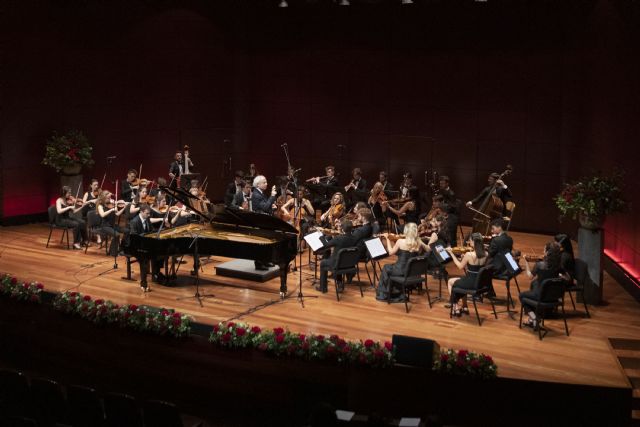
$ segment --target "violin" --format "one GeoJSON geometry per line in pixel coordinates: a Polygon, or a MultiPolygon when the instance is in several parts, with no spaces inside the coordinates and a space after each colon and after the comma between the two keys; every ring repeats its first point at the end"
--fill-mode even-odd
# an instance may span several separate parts
{"type": "Polygon", "coordinates": [[[459,256],[466,254],[464,253],[473,252],[475,249],[473,247],[467,246],[455,246],[457,247],[452,247],[451,250],[454,255],[459,256]]]}
{"type": "Polygon", "coordinates": [[[544,260],[544,256],[542,255],[529,254],[525,254],[524,257],[524,259],[528,262],[539,262],[544,260]]]}
{"type": "Polygon", "coordinates": [[[137,178],[130,182],[131,187],[132,186],[146,186],[153,182],[147,179],[142,178],[137,178]]]}
{"type": "Polygon", "coordinates": [[[384,234],[377,234],[373,236],[376,237],[385,237],[392,242],[396,242],[397,240],[405,238],[405,234],[401,234],[387,233],[386,237],[384,234]]]}
{"type": "Polygon", "coordinates": [[[159,212],[162,213],[166,213],[167,211],[172,212],[177,212],[183,209],[177,206],[170,206],[166,205],[159,208],[158,209],[159,212]]]}
{"type": "Polygon", "coordinates": [[[115,207],[119,208],[119,209],[124,207],[130,202],[125,202],[124,200],[120,200],[116,201],[113,199],[109,199],[106,204],[107,209],[111,209],[115,207]]]}
{"type": "Polygon", "coordinates": [[[150,205],[154,204],[156,200],[156,196],[153,196],[147,195],[139,200],[140,203],[145,203],[150,205]]]}
{"type": "Polygon", "coordinates": [[[84,204],[83,200],[79,198],[71,196],[67,196],[66,200],[65,198],[65,204],[66,202],[67,206],[83,206],[84,204]]]}
{"type": "Polygon", "coordinates": [[[335,220],[339,219],[343,216],[345,209],[344,205],[340,203],[329,208],[328,215],[327,219],[329,223],[333,223],[335,220]]]}
{"type": "Polygon", "coordinates": [[[333,236],[343,234],[343,232],[339,230],[327,228],[319,227],[314,227],[315,232],[316,231],[319,231],[325,235],[329,235],[333,236]]]}

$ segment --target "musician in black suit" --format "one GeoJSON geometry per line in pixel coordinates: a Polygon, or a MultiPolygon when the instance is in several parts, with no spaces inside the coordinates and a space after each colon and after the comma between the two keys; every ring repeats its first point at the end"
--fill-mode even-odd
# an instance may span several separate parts
{"type": "Polygon", "coordinates": [[[243,186],[241,192],[235,194],[231,206],[234,208],[250,211],[252,210],[252,204],[251,200],[252,196],[252,184],[249,182],[243,182],[243,186]]]}
{"type": "Polygon", "coordinates": [[[488,178],[488,186],[483,189],[475,198],[465,204],[467,207],[471,207],[476,204],[485,200],[489,196],[492,189],[494,189],[495,194],[502,202],[504,206],[503,209],[503,216],[506,216],[506,202],[513,199],[511,191],[500,177],[499,173],[491,173],[488,178]]]}
{"type": "MultiPolygon", "coordinates": [[[[174,156],[174,161],[170,165],[169,172],[169,176],[172,180],[170,184],[170,188],[177,188],[177,182],[180,177],[184,172],[184,162],[181,150],[176,152],[174,156]]],[[[187,183],[181,183],[181,186],[184,188],[187,183]]]]}
{"type": "MultiPolygon", "coordinates": [[[[242,193],[243,183],[245,182],[243,179],[244,175],[243,171],[237,170],[234,175],[234,181],[228,184],[225,193],[224,201],[226,206],[232,206],[235,196],[242,193]]],[[[252,181],[246,181],[250,183],[252,181]]]]}
{"type": "MultiPolygon", "coordinates": [[[[337,260],[337,254],[341,249],[355,246],[356,241],[352,233],[353,226],[351,221],[343,219],[341,223],[341,227],[344,234],[338,236],[331,239],[325,247],[325,249],[333,248],[333,251],[330,257],[323,259],[320,263],[320,281],[318,285],[316,285],[315,289],[323,293],[327,293],[327,280],[328,272],[333,269],[337,260]]],[[[341,278],[337,278],[338,284],[338,290],[342,291],[343,285],[341,278]]]]}
{"type": "Polygon", "coordinates": [[[366,180],[362,177],[362,173],[360,168],[354,168],[352,172],[352,179],[350,183],[345,187],[345,192],[352,190],[361,191],[365,191],[367,188],[367,184],[366,180]]]}
{"type": "Polygon", "coordinates": [[[325,177],[317,177],[311,178],[307,181],[315,184],[320,187],[317,191],[318,197],[314,198],[313,203],[314,207],[323,211],[327,210],[331,203],[331,198],[336,191],[339,184],[336,175],[336,171],[334,166],[330,165],[325,167],[325,177]]]}
{"type": "Polygon", "coordinates": [[[137,175],[137,171],[131,168],[127,173],[127,178],[121,182],[121,196],[123,201],[128,202],[133,201],[137,194],[139,187],[131,184],[135,181],[137,175]]]}
{"type": "MultiPolygon", "coordinates": [[[[379,174],[379,179],[378,181],[382,184],[383,188],[383,190],[387,193],[393,192],[394,188],[393,184],[388,181],[388,175],[386,171],[380,171],[379,174]]],[[[388,197],[391,194],[387,194],[388,197]]],[[[393,198],[395,197],[390,197],[393,198]]]]}
{"type": "MultiPolygon", "coordinates": [[[[366,260],[366,248],[365,241],[371,238],[374,233],[376,234],[380,231],[377,223],[375,224],[378,230],[374,230],[374,226],[371,222],[373,219],[372,211],[368,208],[362,208],[357,211],[357,217],[356,221],[361,224],[361,225],[352,232],[353,238],[355,242],[354,244],[359,250],[361,260],[366,260]]],[[[347,276],[347,283],[351,283],[353,278],[352,274],[347,276]]]]}
{"type": "Polygon", "coordinates": [[[504,264],[502,255],[511,252],[513,248],[513,239],[507,235],[503,228],[504,228],[504,220],[501,218],[496,218],[491,223],[491,228],[492,238],[488,250],[489,259],[487,261],[487,265],[493,266],[494,274],[496,275],[503,274],[507,267],[504,264]]]}
{"type": "Polygon", "coordinates": [[[450,187],[450,181],[448,176],[443,175],[439,177],[439,193],[442,197],[442,203],[441,208],[447,215],[447,228],[446,230],[450,240],[451,246],[457,246],[457,228],[459,223],[460,207],[461,202],[456,197],[455,193],[450,187]]]}
{"type": "MultiPolygon", "coordinates": [[[[133,218],[129,223],[129,234],[142,235],[153,231],[152,227],[152,223],[157,222],[162,222],[164,218],[150,218],[151,210],[148,204],[142,204],[138,215],[133,218]]],[[[153,280],[159,282],[164,279],[164,275],[160,272],[160,268],[163,262],[163,259],[154,259],[152,262],[152,270],[153,280]]],[[[139,260],[142,280],[141,285],[142,289],[146,292],[148,288],[146,281],[146,275],[148,272],[148,260],[139,260]]]]}

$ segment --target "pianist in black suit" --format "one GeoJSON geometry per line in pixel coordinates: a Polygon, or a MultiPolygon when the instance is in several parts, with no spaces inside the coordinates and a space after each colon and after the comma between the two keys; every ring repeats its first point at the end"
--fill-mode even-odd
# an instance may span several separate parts
{"type": "MultiPolygon", "coordinates": [[[[341,249],[355,246],[356,240],[352,233],[353,226],[351,220],[343,219],[341,223],[341,229],[345,233],[331,239],[325,247],[326,249],[333,248],[333,251],[330,257],[322,260],[320,264],[320,280],[319,284],[314,288],[323,293],[327,293],[327,280],[328,272],[333,269],[334,266],[337,261],[337,255],[340,250],[341,249]]],[[[338,290],[341,291],[343,287],[342,278],[338,278],[338,290]]]]}
{"type": "MultiPolygon", "coordinates": [[[[272,216],[274,208],[273,207],[276,200],[277,191],[275,186],[273,186],[269,197],[268,190],[268,183],[266,178],[262,175],[259,175],[254,178],[253,185],[254,189],[250,200],[252,211],[272,216]]],[[[266,265],[259,261],[255,261],[255,268],[258,270],[264,270],[273,265],[274,264],[268,264],[266,265]]]]}
{"type": "MultiPolygon", "coordinates": [[[[225,193],[224,201],[226,207],[232,206],[234,199],[234,197],[242,192],[243,183],[245,182],[243,178],[244,176],[243,171],[237,170],[234,175],[234,181],[228,184],[225,193]]],[[[252,181],[248,181],[250,185],[252,181]]]]}
{"type": "Polygon", "coordinates": [[[504,221],[501,217],[491,222],[491,228],[492,238],[488,250],[489,258],[486,264],[492,266],[494,270],[494,274],[497,275],[504,273],[506,269],[506,267],[503,262],[503,258],[499,255],[511,252],[513,248],[513,239],[509,236],[506,233],[503,229],[504,225],[504,221]]]}
{"type": "MultiPolygon", "coordinates": [[[[129,223],[129,234],[142,235],[152,231],[152,222],[162,222],[164,218],[150,218],[151,210],[147,204],[142,204],[140,208],[139,214],[132,219],[129,223]]],[[[156,260],[152,260],[152,272],[154,280],[159,281],[163,280],[163,275],[159,272],[163,261],[162,259],[156,260]]],[[[140,265],[141,273],[141,277],[145,278],[148,271],[148,259],[145,263],[138,259],[140,265]]],[[[142,289],[146,292],[148,288],[146,281],[144,278],[141,284],[142,289]]]]}

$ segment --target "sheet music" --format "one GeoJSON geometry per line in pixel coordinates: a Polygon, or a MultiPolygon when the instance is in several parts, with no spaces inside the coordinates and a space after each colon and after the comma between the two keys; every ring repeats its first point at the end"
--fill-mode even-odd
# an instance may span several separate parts
{"type": "Polygon", "coordinates": [[[311,233],[304,236],[304,239],[311,248],[313,252],[315,252],[320,249],[324,246],[324,244],[321,239],[323,235],[320,231],[316,231],[316,232],[311,233]]]}
{"type": "Polygon", "coordinates": [[[371,257],[371,258],[375,259],[387,255],[387,251],[380,238],[373,238],[375,239],[366,240],[365,243],[371,257]]]}
{"type": "Polygon", "coordinates": [[[442,245],[438,244],[439,245],[435,245],[435,250],[438,252],[439,256],[442,260],[443,261],[447,261],[450,259],[450,255],[449,254],[442,245]]]}
{"type": "Polygon", "coordinates": [[[506,259],[510,265],[514,272],[518,272],[520,269],[520,267],[513,257],[511,253],[508,252],[504,254],[504,255],[506,259]]]}

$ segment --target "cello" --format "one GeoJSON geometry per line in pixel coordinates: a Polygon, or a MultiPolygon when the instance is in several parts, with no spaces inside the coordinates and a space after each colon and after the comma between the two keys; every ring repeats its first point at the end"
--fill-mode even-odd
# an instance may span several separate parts
{"type": "Polygon", "coordinates": [[[503,177],[508,176],[512,173],[513,169],[512,165],[507,165],[505,169],[494,182],[485,198],[482,202],[479,209],[469,208],[476,213],[473,218],[473,222],[472,233],[479,233],[483,235],[489,234],[489,230],[490,224],[493,219],[502,217],[504,208],[504,204],[500,198],[495,193],[496,188],[498,181],[503,179],[503,177]]]}

